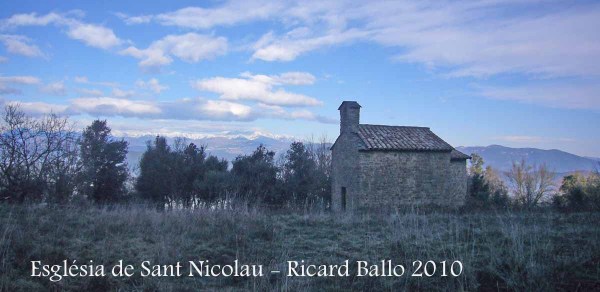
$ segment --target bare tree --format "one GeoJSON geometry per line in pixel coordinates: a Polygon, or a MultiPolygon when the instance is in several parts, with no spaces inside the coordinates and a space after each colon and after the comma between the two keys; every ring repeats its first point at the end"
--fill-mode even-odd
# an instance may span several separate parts
{"type": "Polygon", "coordinates": [[[515,199],[526,208],[531,208],[539,204],[541,200],[546,199],[555,188],[554,181],[555,174],[549,170],[545,164],[537,166],[528,165],[524,158],[519,162],[513,162],[512,169],[506,173],[515,199]]]}
{"type": "Polygon", "coordinates": [[[325,134],[319,138],[318,142],[311,142],[309,145],[309,149],[316,164],[317,182],[315,189],[318,195],[323,201],[326,208],[329,208],[331,201],[331,164],[332,160],[331,153],[331,144],[325,134]]]}
{"type": "Polygon", "coordinates": [[[4,113],[0,122],[0,196],[4,200],[21,203],[28,199],[40,199],[49,194],[57,195],[55,191],[61,191],[60,196],[64,196],[65,186],[66,172],[76,171],[73,167],[77,158],[75,142],[76,136],[67,119],[52,114],[37,118],[28,117],[20,108],[18,104],[9,104],[5,106],[4,113]]]}

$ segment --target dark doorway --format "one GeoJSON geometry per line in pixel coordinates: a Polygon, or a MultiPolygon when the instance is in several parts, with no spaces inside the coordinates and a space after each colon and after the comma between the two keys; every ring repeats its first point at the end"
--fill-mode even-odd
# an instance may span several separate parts
{"type": "Polygon", "coordinates": [[[346,187],[342,187],[341,190],[341,210],[344,211],[346,210],[346,201],[347,201],[346,197],[347,191],[346,192],[346,187]]]}

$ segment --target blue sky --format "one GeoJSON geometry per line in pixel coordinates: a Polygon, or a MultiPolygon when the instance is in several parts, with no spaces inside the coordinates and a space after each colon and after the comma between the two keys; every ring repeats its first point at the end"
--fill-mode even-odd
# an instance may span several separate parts
{"type": "Polygon", "coordinates": [[[19,102],[23,109],[34,115],[52,112],[68,115],[82,128],[96,118],[106,118],[117,135],[223,136],[284,135],[302,139],[327,135],[331,141],[338,135],[338,107],[342,100],[357,100],[362,106],[361,123],[427,126],[454,146],[499,144],[516,147],[556,148],[581,155],[600,156],[600,32],[600,4],[587,1],[525,1],[503,0],[463,1],[250,1],[132,1],[13,1],[0,3],[0,104],[19,102]]]}

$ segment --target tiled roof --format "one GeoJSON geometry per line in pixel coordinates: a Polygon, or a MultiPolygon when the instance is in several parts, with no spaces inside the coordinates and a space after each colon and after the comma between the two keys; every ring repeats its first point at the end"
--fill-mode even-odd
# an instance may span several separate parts
{"type": "Polygon", "coordinates": [[[425,151],[452,151],[454,148],[436,135],[427,127],[388,126],[380,125],[376,125],[360,124],[358,127],[358,135],[365,145],[365,150],[402,150],[425,151]]]}
{"type": "Polygon", "coordinates": [[[472,158],[470,156],[463,153],[455,149],[453,151],[452,149],[450,156],[451,156],[451,160],[464,160],[472,158]]]}

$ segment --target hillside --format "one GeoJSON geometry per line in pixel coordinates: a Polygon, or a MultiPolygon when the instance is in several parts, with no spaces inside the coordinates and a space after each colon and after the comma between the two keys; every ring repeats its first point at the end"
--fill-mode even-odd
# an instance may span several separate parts
{"type": "Polygon", "coordinates": [[[468,154],[476,153],[482,156],[486,164],[500,170],[506,170],[510,169],[513,161],[518,161],[524,158],[529,164],[538,164],[545,163],[551,169],[559,173],[566,173],[576,171],[594,171],[598,165],[598,161],[591,158],[583,157],[577,155],[554,149],[550,150],[545,150],[534,148],[512,148],[499,145],[491,145],[484,147],[476,146],[456,147],[462,152],[468,154]]]}

